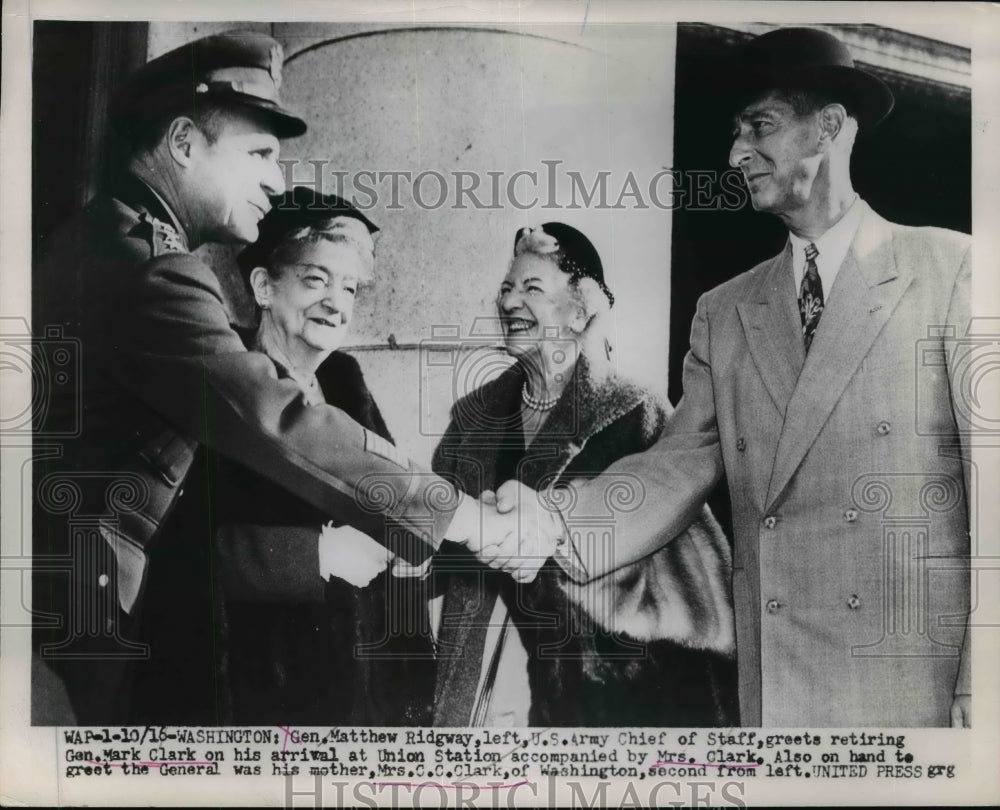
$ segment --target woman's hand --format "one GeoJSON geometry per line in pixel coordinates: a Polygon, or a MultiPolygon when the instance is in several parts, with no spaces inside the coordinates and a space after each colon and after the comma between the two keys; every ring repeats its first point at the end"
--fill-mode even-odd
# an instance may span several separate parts
{"type": "Polygon", "coordinates": [[[350,526],[334,527],[331,522],[323,526],[319,540],[320,572],[325,579],[333,575],[357,587],[365,587],[386,568],[389,562],[394,556],[390,551],[365,534],[350,526]]]}

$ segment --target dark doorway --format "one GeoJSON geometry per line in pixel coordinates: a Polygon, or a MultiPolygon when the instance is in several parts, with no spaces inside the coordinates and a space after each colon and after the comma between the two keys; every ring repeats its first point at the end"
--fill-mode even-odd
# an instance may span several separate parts
{"type": "Polygon", "coordinates": [[[36,259],[44,249],[44,240],[57,227],[82,207],[94,193],[113,161],[120,158],[105,140],[108,106],[120,80],[146,61],[148,23],[61,21],[35,21],[32,39],[32,216],[33,249],[36,259]]]}

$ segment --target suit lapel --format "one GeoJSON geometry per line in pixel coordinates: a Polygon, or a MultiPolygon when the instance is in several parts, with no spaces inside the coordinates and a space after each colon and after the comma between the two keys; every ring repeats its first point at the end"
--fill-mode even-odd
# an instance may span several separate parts
{"type": "Polygon", "coordinates": [[[769,267],[762,272],[758,283],[748,296],[736,305],[751,355],[764,384],[779,413],[783,416],[796,384],[805,358],[791,259],[791,250],[787,245],[785,251],[773,259],[769,267]]]}
{"type": "Polygon", "coordinates": [[[783,492],[839,400],[850,380],[912,281],[909,271],[896,266],[888,223],[866,207],[857,234],[833,285],[828,305],[822,316],[809,354],[788,404],[768,491],[767,508],[773,506],[783,492]]]}

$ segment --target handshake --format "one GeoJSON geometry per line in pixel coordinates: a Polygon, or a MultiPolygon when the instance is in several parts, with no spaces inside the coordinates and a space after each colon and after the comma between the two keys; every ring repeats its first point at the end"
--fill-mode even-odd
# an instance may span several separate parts
{"type": "MultiPolygon", "coordinates": [[[[564,529],[559,513],[543,502],[539,493],[511,479],[501,485],[496,492],[485,491],[479,500],[464,495],[446,535],[449,540],[466,545],[482,563],[498,570],[507,571],[517,582],[530,583],[553,552],[564,529]]],[[[413,566],[361,532],[349,526],[335,527],[330,523],[322,528],[319,545],[321,577],[335,576],[357,587],[365,587],[391,563],[391,574],[397,577],[423,577],[429,569],[432,557],[420,566],[413,566]]]]}
{"type": "Polygon", "coordinates": [[[511,479],[499,487],[496,492],[485,491],[479,500],[465,497],[456,512],[446,535],[449,540],[464,544],[485,564],[495,569],[508,572],[516,581],[524,583],[531,582],[549,557],[555,552],[557,543],[565,530],[558,512],[543,502],[541,494],[511,479]]]}

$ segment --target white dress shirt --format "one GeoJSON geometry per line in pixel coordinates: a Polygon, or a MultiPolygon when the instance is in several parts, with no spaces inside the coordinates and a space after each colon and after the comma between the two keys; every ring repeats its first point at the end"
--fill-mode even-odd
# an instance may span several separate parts
{"type": "Polygon", "coordinates": [[[789,232],[789,242],[791,244],[796,296],[801,286],[806,264],[805,249],[810,242],[815,245],[818,252],[816,263],[822,284],[824,302],[828,301],[837,274],[855,237],[862,215],[860,197],[856,196],[854,202],[841,218],[821,236],[813,240],[803,239],[789,232]]]}

